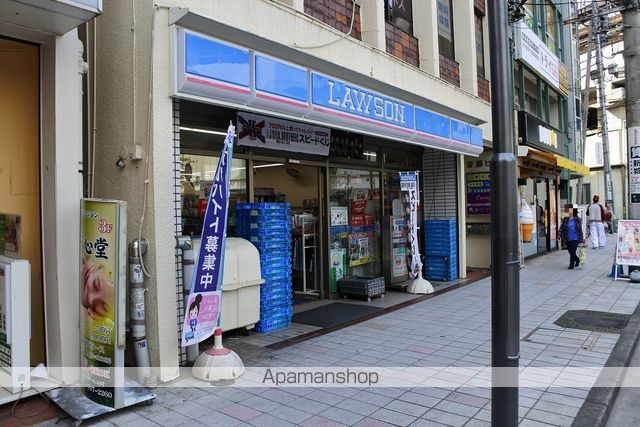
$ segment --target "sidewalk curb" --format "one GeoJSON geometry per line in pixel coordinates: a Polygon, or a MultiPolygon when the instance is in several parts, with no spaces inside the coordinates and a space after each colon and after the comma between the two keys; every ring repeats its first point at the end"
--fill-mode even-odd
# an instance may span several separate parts
{"type": "MultiPolygon", "coordinates": [[[[593,387],[589,392],[584,403],[579,411],[572,424],[572,427],[593,426],[605,426],[614,403],[617,397],[619,391],[619,387],[593,387]]],[[[640,303],[634,311],[627,325],[620,336],[604,367],[627,367],[629,364],[636,348],[640,337],[640,303]]],[[[620,370],[615,375],[615,384],[621,384],[624,377],[624,370],[620,370]]],[[[598,379],[603,378],[603,372],[598,379]]]]}

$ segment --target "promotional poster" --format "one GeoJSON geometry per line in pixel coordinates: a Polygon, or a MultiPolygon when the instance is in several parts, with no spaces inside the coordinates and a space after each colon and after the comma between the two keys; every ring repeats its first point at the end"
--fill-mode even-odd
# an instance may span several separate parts
{"type": "Polygon", "coordinates": [[[201,245],[196,261],[192,282],[190,286],[190,293],[185,312],[182,336],[182,346],[192,345],[205,340],[212,335],[219,321],[221,306],[221,294],[224,260],[224,252],[228,214],[229,186],[235,128],[231,124],[228,129],[224,145],[211,187],[205,212],[201,240],[201,245]]]}
{"type": "Polygon", "coordinates": [[[118,201],[83,199],[81,205],[81,269],[80,273],[81,321],[81,379],[85,396],[96,403],[115,408],[123,406],[122,389],[117,386],[124,384],[124,378],[116,377],[123,374],[119,368],[123,367],[123,348],[118,338],[125,325],[119,325],[119,317],[125,313],[122,304],[126,283],[126,237],[123,232],[126,228],[126,203],[118,201]]]}
{"type": "Polygon", "coordinates": [[[616,252],[616,264],[621,265],[627,265],[640,266],[640,220],[620,220],[618,223],[618,228],[616,252]]]}
{"type": "Polygon", "coordinates": [[[420,259],[417,231],[418,225],[419,192],[418,183],[418,172],[400,172],[400,187],[404,212],[406,232],[406,261],[410,279],[414,279],[418,277],[422,268],[422,263],[420,259]]]}

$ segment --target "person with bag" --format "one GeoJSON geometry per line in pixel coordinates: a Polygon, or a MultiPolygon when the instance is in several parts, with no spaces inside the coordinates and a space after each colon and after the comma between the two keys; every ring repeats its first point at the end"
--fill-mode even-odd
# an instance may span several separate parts
{"type": "Polygon", "coordinates": [[[599,199],[599,195],[593,195],[593,203],[588,206],[586,212],[590,232],[591,242],[591,246],[593,249],[604,248],[606,244],[606,236],[604,227],[605,213],[603,206],[598,203],[599,199]]]}
{"type": "Polygon", "coordinates": [[[580,219],[577,214],[577,209],[571,209],[569,212],[569,216],[563,218],[559,232],[560,238],[570,254],[569,270],[580,265],[580,259],[577,254],[578,245],[585,242],[582,230],[582,224],[580,219]]]}

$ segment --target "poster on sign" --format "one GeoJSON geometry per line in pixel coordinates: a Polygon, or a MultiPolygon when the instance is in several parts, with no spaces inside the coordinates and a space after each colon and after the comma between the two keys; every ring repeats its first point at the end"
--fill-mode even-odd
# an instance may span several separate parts
{"type": "Polygon", "coordinates": [[[490,176],[490,172],[475,172],[466,174],[467,202],[467,215],[491,215],[491,210],[490,176]]]}
{"type": "Polygon", "coordinates": [[[211,187],[204,217],[200,249],[197,258],[185,312],[181,345],[186,346],[198,343],[207,339],[212,335],[219,321],[221,306],[221,295],[223,278],[224,252],[228,214],[229,186],[235,128],[231,124],[228,129],[224,145],[211,187]]]}
{"type": "Polygon", "coordinates": [[[620,220],[618,223],[618,229],[616,251],[616,264],[621,265],[627,265],[640,266],[640,220],[620,220]]]}
{"type": "Polygon", "coordinates": [[[418,226],[419,193],[418,186],[418,172],[400,172],[400,187],[402,198],[406,231],[406,261],[410,279],[415,279],[419,276],[422,269],[422,263],[420,259],[417,230],[418,226]]]}
{"type": "Polygon", "coordinates": [[[248,146],[301,153],[315,154],[325,156],[329,156],[331,137],[331,130],[327,128],[295,122],[242,112],[237,112],[238,130],[238,145],[248,146]]]}

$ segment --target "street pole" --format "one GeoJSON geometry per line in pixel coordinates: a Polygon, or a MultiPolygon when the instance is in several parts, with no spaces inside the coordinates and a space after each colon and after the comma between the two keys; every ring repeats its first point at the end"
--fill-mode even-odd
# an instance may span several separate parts
{"type": "Polygon", "coordinates": [[[640,166],[640,155],[636,147],[640,146],[640,79],[637,72],[640,68],[640,14],[638,10],[638,4],[634,2],[631,7],[623,11],[624,39],[624,49],[623,53],[625,66],[625,97],[627,132],[628,160],[629,204],[629,210],[628,214],[630,219],[640,219],[640,170],[636,169],[640,166]],[[634,165],[637,160],[639,165],[634,165]]]}
{"type": "Polygon", "coordinates": [[[598,79],[601,115],[601,123],[603,154],[604,175],[605,195],[605,201],[609,203],[613,208],[613,194],[609,148],[606,101],[602,47],[603,41],[603,32],[607,30],[601,26],[600,12],[597,0],[592,1],[593,8],[596,39],[596,56],[598,79]]]}
{"type": "MultiPolygon", "coordinates": [[[[586,78],[585,87],[582,92],[581,103],[581,147],[580,147],[578,163],[584,164],[586,148],[586,135],[588,127],[588,118],[589,94],[591,79],[590,75],[592,54],[593,34],[594,21],[593,18],[589,27],[588,36],[587,53],[586,78]]],[[[579,205],[583,203],[583,178],[581,175],[578,179],[576,187],[576,201],[579,205]]]]}
{"type": "Polygon", "coordinates": [[[492,319],[492,412],[491,417],[493,426],[518,426],[518,398],[519,334],[519,271],[517,194],[516,159],[514,155],[513,127],[511,109],[511,72],[512,62],[509,49],[507,2],[503,0],[489,0],[489,28],[492,106],[493,152],[491,160],[491,187],[492,319]]]}

